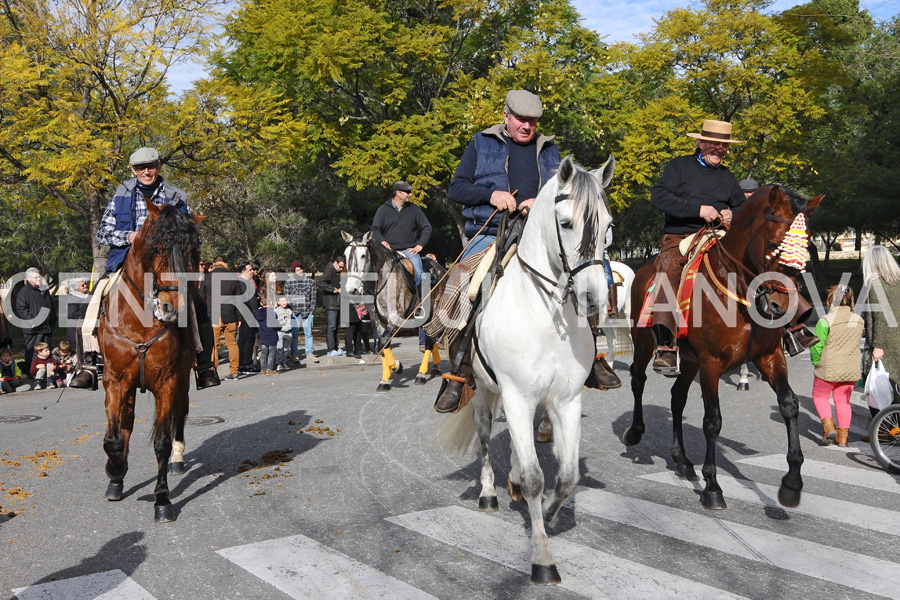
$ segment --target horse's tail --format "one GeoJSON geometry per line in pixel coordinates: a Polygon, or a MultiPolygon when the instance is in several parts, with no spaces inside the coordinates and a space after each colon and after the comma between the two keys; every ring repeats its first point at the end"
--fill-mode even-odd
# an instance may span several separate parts
{"type": "MultiPolygon", "coordinates": [[[[476,438],[476,431],[474,421],[474,399],[456,413],[445,416],[438,430],[435,445],[456,456],[462,456],[469,453],[473,446],[476,438]]],[[[490,394],[490,409],[492,415],[496,415],[500,404],[500,394],[490,394]]]]}

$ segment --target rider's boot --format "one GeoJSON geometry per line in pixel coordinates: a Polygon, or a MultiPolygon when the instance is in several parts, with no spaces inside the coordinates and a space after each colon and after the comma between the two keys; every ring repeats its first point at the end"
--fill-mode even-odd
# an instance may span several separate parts
{"type": "MultiPolygon", "coordinates": [[[[442,375],[442,384],[434,406],[435,411],[442,413],[456,412],[468,403],[474,393],[475,382],[472,372],[473,371],[470,353],[470,349],[467,347],[459,368],[457,372],[446,373],[442,375]]],[[[457,356],[464,336],[459,335],[450,346],[449,357],[457,356]]]]}
{"type": "Polygon", "coordinates": [[[605,359],[604,354],[597,354],[592,365],[585,383],[586,387],[602,390],[614,389],[620,387],[623,383],[605,359]]]}
{"type": "Polygon", "coordinates": [[[416,303],[417,307],[414,314],[414,318],[419,319],[425,317],[426,313],[425,306],[425,302],[423,301],[424,295],[422,291],[422,286],[420,282],[416,287],[416,295],[417,293],[416,303]]]}
{"type": "Polygon", "coordinates": [[[212,351],[214,344],[214,333],[210,322],[198,322],[198,327],[202,349],[197,354],[195,370],[196,385],[198,390],[206,388],[220,385],[221,382],[212,361],[212,351]]]}
{"type": "Polygon", "coordinates": [[[98,389],[98,373],[97,368],[98,358],[96,352],[86,352],[84,363],[80,368],[78,373],[74,376],[68,387],[74,388],[91,389],[95,391],[98,389]]]}
{"type": "Polygon", "coordinates": [[[678,348],[675,342],[673,333],[663,326],[654,325],[657,334],[658,346],[656,354],[653,363],[653,368],[656,373],[669,377],[674,377],[680,374],[678,366],[678,348]]]}
{"type": "Polygon", "coordinates": [[[814,309],[801,294],[797,294],[798,298],[797,315],[794,320],[785,327],[785,332],[783,336],[783,346],[790,356],[795,356],[821,341],[804,325],[814,309]]]}

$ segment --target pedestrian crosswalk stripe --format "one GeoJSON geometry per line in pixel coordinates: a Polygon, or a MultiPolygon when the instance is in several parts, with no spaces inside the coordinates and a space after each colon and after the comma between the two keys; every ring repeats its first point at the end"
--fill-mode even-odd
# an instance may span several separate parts
{"type": "Polygon", "coordinates": [[[336,600],[341,599],[369,599],[388,598],[400,600],[435,600],[435,597],[406,583],[345,555],[303,535],[298,535],[218,550],[217,553],[294,599],[308,598],[336,600]]]}
{"type": "Polygon", "coordinates": [[[119,569],[28,586],[12,590],[18,600],[157,600],[153,596],[119,569]]]}
{"type": "MultiPolygon", "coordinates": [[[[900,488],[897,477],[879,468],[866,469],[807,459],[802,466],[801,471],[802,477],[813,477],[828,480],[837,483],[852,485],[896,494],[900,494],[900,488]]],[[[738,464],[745,464],[770,469],[787,471],[787,464],[784,455],[770,455],[739,460],[738,464]]]]}
{"type": "MultiPolygon", "coordinates": [[[[719,589],[575,543],[564,540],[557,536],[550,539],[550,546],[562,578],[561,587],[591,598],[606,598],[628,600],[644,598],[681,600],[685,598],[718,600],[742,598],[719,589]]],[[[388,521],[464,551],[504,565],[521,572],[530,574],[531,543],[521,523],[510,523],[501,518],[453,506],[390,517],[388,521]]]]}
{"type": "MultiPolygon", "coordinates": [[[[791,513],[797,513],[838,522],[894,536],[900,536],[900,512],[816,495],[804,492],[799,506],[786,510],[791,513]]],[[[716,477],[723,490],[726,501],[734,499],[750,503],[782,508],[777,499],[778,487],[720,474],[716,477]]],[[[674,472],[669,471],[640,477],[644,479],[687,488],[702,490],[705,484],[699,481],[691,482],[679,479],[674,472]]]]}
{"type": "Polygon", "coordinates": [[[576,511],[757,562],[767,564],[862,591],[892,598],[900,598],[900,576],[895,563],[763,530],[684,510],[599,490],[579,489],[576,498],[576,511]]]}

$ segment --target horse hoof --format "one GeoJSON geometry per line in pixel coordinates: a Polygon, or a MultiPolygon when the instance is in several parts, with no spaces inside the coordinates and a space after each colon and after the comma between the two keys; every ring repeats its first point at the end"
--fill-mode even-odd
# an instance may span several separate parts
{"type": "Polygon", "coordinates": [[[521,485],[513,483],[510,479],[508,482],[508,491],[510,496],[513,501],[517,501],[521,500],[522,496],[521,485]]]}
{"type": "Polygon", "coordinates": [[[154,521],[157,523],[174,522],[176,519],[174,508],[170,503],[165,505],[159,505],[155,506],[154,521]]]}
{"type": "Polygon", "coordinates": [[[415,381],[415,385],[424,385],[427,383],[428,379],[425,375],[420,374],[416,376],[415,381]]]}
{"type": "Polygon", "coordinates": [[[783,485],[781,485],[778,494],[778,501],[783,507],[794,508],[800,504],[801,494],[801,490],[791,490],[783,485]]]}
{"type": "Polygon", "coordinates": [[[701,495],[701,501],[704,508],[711,510],[724,510],[727,508],[722,491],[714,492],[708,492],[704,491],[701,495]]]}
{"type": "Polygon", "coordinates": [[[442,373],[440,369],[436,367],[434,367],[430,372],[430,377],[433,378],[441,377],[442,373]]]}
{"type": "Polygon", "coordinates": [[[553,584],[557,584],[561,582],[561,578],[555,565],[556,564],[546,565],[537,565],[533,564],[532,567],[531,581],[536,584],[544,585],[553,584]]]}
{"type": "Polygon", "coordinates": [[[676,474],[679,479],[691,481],[697,481],[700,479],[697,475],[693,465],[689,464],[685,465],[678,465],[676,468],[676,474]]]}
{"type": "Polygon", "coordinates": [[[737,386],[737,390],[740,391],[749,391],[749,382],[739,382],[737,386]]]}
{"type": "Polygon", "coordinates": [[[402,362],[398,360],[395,372],[397,374],[402,374],[403,370],[403,367],[402,362]]]}
{"type": "Polygon", "coordinates": [[[391,387],[391,383],[380,382],[376,390],[378,392],[386,392],[390,391],[391,387]]]}
{"type": "Polygon", "coordinates": [[[121,482],[117,483],[111,482],[108,486],[105,497],[108,501],[119,501],[122,499],[123,495],[124,484],[121,482]]]}
{"type": "Polygon", "coordinates": [[[180,462],[172,462],[169,464],[168,473],[174,476],[179,476],[183,475],[185,471],[183,462],[179,461],[180,462]]]}
{"type": "Polygon", "coordinates": [[[489,512],[498,511],[499,507],[498,505],[498,501],[496,496],[489,497],[479,497],[479,510],[485,512],[489,512]]]}
{"type": "Polygon", "coordinates": [[[622,436],[622,441],[624,445],[628,446],[632,446],[637,444],[641,441],[642,433],[639,433],[631,427],[628,427],[624,432],[622,436]]]}
{"type": "Polygon", "coordinates": [[[548,431],[543,431],[539,429],[536,438],[537,442],[542,443],[549,443],[552,438],[552,430],[548,431]]]}

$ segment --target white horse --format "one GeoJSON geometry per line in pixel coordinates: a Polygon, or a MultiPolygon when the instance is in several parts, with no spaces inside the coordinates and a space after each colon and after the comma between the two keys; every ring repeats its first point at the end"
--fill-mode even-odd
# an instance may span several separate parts
{"type": "Polygon", "coordinates": [[[631,286],[636,274],[627,264],[615,261],[610,261],[610,268],[616,281],[617,291],[617,311],[616,318],[608,321],[603,327],[608,346],[609,363],[612,367],[617,351],[616,346],[619,345],[618,354],[629,353],[631,348],[630,331],[631,324],[627,322],[631,316],[631,286]]]}
{"type": "Polygon", "coordinates": [[[497,510],[498,506],[489,451],[492,419],[502,406],[508,425],[511,443],[511,470],[507,481],[512,500],[526,499],[531,519],[532,543],[532,582],[557,583],[560,577],[550,551],[544,521],[551,521],[574,491],[579,478],[579,451],[582,390],[594,357],[594,341],[585,316],[606,310],[608,291],[603,265],[603,239],[611,221],[603,193],[614,172],[614,160],[611,156],[599,171],[588,173],[568,157],[562,161],[558,172],[540,191],[524,229],[517,256],[508,266],[475,324],[474,363],[477,391],[470,404],[457,414],[446,416],[438,441],[447,448],[461,453],[469,447],[477,430],[482,460],[480,510],[497,510]],[[560,463],[555,489],[544,495],[544,478],[535,449],[533,421],[537,404],[543,405],[554,427],[554,453],[560,463]]]}

